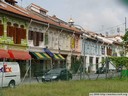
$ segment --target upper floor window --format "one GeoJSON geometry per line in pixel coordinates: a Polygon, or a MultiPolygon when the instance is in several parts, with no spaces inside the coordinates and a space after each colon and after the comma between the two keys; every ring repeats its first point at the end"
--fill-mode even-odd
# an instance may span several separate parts
{"type": "Polygon", "coordinates": [[[0,22],[0,36],[3,36],[4,32],[4,30],[3,25],[1,19],[0,22]]]}
{"type": "Polygon", "coordinates": [[[112,49],[109,47],[107,47],[107,55],[111,56],[112,54],[112,49]]]}
{"type": "Polygon", "coordinates": [[[73,36],[71,39],[71,49],[74,49],[75,47],[75,38],[73,36]]]}
{"type": "Polygon", "coordinates": [[[102,55],[105,55],[105,46],[101,46],[101,51],[102,55]]]}
{"type": "Polygon", "coordinates": [[[12,24],[9,22],[7,22],[7,36],[9,37],[13,37],[14,44],[21,44],[21,39],[26,39],[26,29],[24,29],[23,25],[19,27],[19,25],[15,23],[15,25],[14,23],[12,27],[12,24]]]}
{"type": "Polygon", "coordinates": [[[43,33],[39,32],[31,31],[29,31],[28,36],[29,41],[30,40],[34,40],[33,41],[34,46],[39,46],[39,42],[42,41],[43,41],[43,33]]]}

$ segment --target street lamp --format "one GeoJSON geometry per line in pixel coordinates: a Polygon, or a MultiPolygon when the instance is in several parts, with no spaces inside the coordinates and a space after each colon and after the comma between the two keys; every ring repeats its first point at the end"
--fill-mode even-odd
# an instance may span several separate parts
{"type": "MultiPolygon", "coordinates": [[[[85,74],[86,70],[85,71],[86,67],[86,63],[85,52],[85,41],[87,38],[87,37],[82,35],[81,37],[84,41],[84,53],[83,51],[84,56],[83,65],[82,64],[83,70],[83,78],[85,78],[85,74]]],[[[79,29],[83,32],[82,33],[86,32],[86,31],[82,26],[74,24],[74,22],[72,18],[71,17],[68,23],[69,23],[69,26],[77,26],[81,28],[79,29]]],[[[81,75],[80,78],[81,80],[81,75]]]]}

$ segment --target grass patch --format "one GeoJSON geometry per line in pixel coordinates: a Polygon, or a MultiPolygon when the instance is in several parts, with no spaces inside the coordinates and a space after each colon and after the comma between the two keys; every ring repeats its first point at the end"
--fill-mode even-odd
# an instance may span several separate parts
{"type": "Polygon", "coordinates": [[[46,83],[30,84],[17,86],[17,87],[13,89],[7,88],[3,89],[0,91],[1,95],[0,96],[87,96],[90,94],[88,93],[95,92],[128,92],[128,80],[121,80],[115,79],[113,80],[94,80],[88,81],[90,80],[73,81],[54,82],[46,83]]]}

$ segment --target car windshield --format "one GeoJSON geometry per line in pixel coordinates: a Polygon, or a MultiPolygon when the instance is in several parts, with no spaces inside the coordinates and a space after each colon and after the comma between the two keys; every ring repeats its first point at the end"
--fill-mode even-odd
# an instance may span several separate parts
{"type": "Polygon", "coordinates": [[[60,74],[60,73],[62,69],[54,69],[50,70],[47,74],[60,74]]]}

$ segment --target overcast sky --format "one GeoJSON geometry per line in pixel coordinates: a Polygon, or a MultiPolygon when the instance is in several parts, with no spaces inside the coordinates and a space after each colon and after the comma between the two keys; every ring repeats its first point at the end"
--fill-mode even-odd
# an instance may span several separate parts
{"type": "Polygon", "coordinates": [[[63,20],[68,22],[68,21],[70,18],[71,17],[74,21],[76,25],[80,25],[81,26],[85,29],[86,29],[99,33],[103,33],[104,35],[107,31],[110,34],[117,34],[117,28],[120,29],[118,32],[123,33],[125,24],[125,17],[128,17],[128,13],[127,9],[128,9],[127,7],[118,2],[119,0],[18,0],[20,6],[25,7],[29,5],[30,3],[34,3],[49,11],[48,14],[49,15],[55,15],[59,18],[63,20]],[[20,2],[22,1],[22,3],[20,2]]]}

